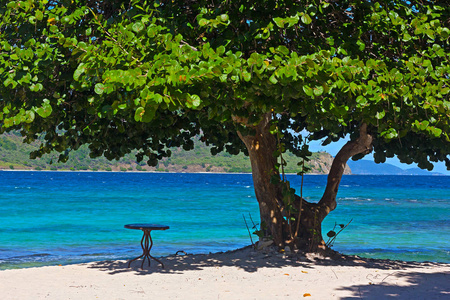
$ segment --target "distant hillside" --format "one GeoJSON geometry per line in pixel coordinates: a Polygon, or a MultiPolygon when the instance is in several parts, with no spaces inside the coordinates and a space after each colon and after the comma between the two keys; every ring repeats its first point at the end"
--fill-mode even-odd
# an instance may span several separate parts
{"type": "Polygon", "coordinates": [[[388,163],[377,164],[373,161],[365,160],[353,161],[349,160],[347,164],[352,169],[352,174],[357,175],[443,175],[435,172],[431,172],[418,168],[410,168],[405,170],[388,163]]]}
{"type": "MultiPolygon", "coordinates": [[[[185,151],[181,149],[172,149],[172,157],[160,161],[156,167],[150,167],[144,162],[137,164],[134,155],[129,155],[119,161],[109,161],[104,157],[93,159],[89,158],[89,151],[87,147],[82,147],[78,150],[70,153],[70,158],[65,164],[57,163],[58,154],[56,153],[34,160],[29,159],[29,153],[38,147],[38,144],[23,144],[20,136],[12,134],[4,134],[0,136],[0,169],[10,169],[49,170],[72,170],[76,171],[89,170],[95,171],[99,170],[108,171],[150,171],[173,172],[251,172],[250,161],[245,155],[231,155],[227,153],[221,153],[215,156],[210,155],[210,149],[203,144],[197,143],[194,150],[190,151],[185,151]]],[[[304,164],[312,169],[309,173],[322,174],[328,174],[333,159],[331,155],[325,152],[316,152],[311,157],[311,161],[304,164]]],[[[284,171],[288,173],[296,173],[301,170],[297,165],[299,159],[287,153],[284,157],[288,164],[284,171]]],[[[351,173],[348,168],[346,174],[351,173]]]]}

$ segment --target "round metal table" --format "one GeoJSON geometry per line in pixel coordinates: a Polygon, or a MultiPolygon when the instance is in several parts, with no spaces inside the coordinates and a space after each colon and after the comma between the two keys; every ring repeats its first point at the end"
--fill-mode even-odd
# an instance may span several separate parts
{"type": "Polygon", "coordinates": [[[128,262],[128,268],[132,262],[142,257],[144,258],[141,265],[141,270],[146,259],[148,259],[148,263],[150,267],[150,259],[153,259],[161,264],[164,269],[164,265],[161,261],[150,255],[150,252],[153,245],[151,234],[151,230],[165,230],[169,229],[169,226],[154,224],[129,224],[124,226],[125,228],[130,229],[135,229],[143,231],[143,236],[141,240],[141,245],[143,252],[143,254],[133,259],[128,262]]]}

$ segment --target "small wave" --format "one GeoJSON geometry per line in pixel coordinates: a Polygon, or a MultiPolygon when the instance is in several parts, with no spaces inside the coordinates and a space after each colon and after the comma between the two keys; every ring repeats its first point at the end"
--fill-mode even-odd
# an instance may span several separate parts
{"type": "Polygon", "coordinates": [[[39,254],[35,254],[29,255],[27,256],[34,257],[42,257],[51,256],[51,254],[47,253],[41,253],[39,254]]]}
{"type": "Polygon", "coordinates": [[[111,256],[111,254],[105,253],[85,253],[87,254],[82,254],[79,256],[84,257],[90,257],[105,256],[111,256]]]}
{"type": "Polygon", "coordinates": [[[374,201],[374,199],[370,198],[353,197],[352,197],[345,197],[340,199],[345,200],[356,201],[360,202],[367,201],[371,202],[369,201],[374,201]]]}
{"type": "Polygon", "coordinates": [[[25,259],[32,258],[47,257],[52,255],[48,253],[37,253],[39,254],[35,254],[23,255],[11,257],[11,259],[25,259]]]}

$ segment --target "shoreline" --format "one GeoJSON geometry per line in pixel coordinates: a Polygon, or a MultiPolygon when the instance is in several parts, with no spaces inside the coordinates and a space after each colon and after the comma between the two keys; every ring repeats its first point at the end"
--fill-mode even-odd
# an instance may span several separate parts
{"type": "MultiPolygon", "coordinates": [[[[147,173],[166,174],[232,174],[241,174],[252,175],[251,171],[247,173],[243,172],[179,172],[147,171],[139,171],[135,170],[131,171],[117,171],[95,170],[97,171],[91,170],[73,170],[67,169],[51,170],[41,169],[43,170],[25,169],[0,169],[0,171],[13,172],[18,172],[22,171],[27,172],[69,172],[78,173],[76,172],[85,173],[91,173],[89,172],[96,173],[136,173],[143,174],[147,173]]],[[[327,175],[329,174],[323,173],[308,173],[304,175],[327,175]]],[[[298,175],[295,173],[286,173],[286,175],[298,175]]],[[[358,175],[356,174],[344,174],[347,175],[358,175]]]]}
{"type": "MultiPolygon", "coordinates": [[[[142,174],[147,174],[145,173],[154,174],[220,174],[225,175],[227,174],[232,175],[236,174],[237,175],[252,175],[252,173],[232,172],[173,172],[151,171],[135,171],[137,170],[129,171],[114,171],[96,170],[98,171],[90,170],[44,170],[23,169],[0,169],[0,172],[4,171],[7,172],[59,172],[82,173],[119,173],[142,174]]],[[[422,176],[431,177],[450,176],[446,174],[431,174],[427,175],[417,174],[345,174],[342,176],[422,176]]],[[[304,175],[319,176],[327,176],[327,173],[307,173],[304,175]]],[[[286,175],[295,175],[300,176],[295,173],[286,173],[286,175]]]]}
{"type": "Polygon", "coordinates": [[[288,255],[271,251],[255,251],[251,246],[237,250],[208,254],[202,254],[178,256],[174,255],[160,258],[165,264],[164,270],[154,260],[149,268],[145,263],[144,269],[140,269],[141,261],[134,262],[129,269],[127,261],[102,261],[80,264],[6,270],[0,271],[0,289],[3,299],[182,299],[357,299],[447,299],[450,295],[450,264],[426,262],[422,263],[360,258],[355,256],[342,256],[338,259],[325,259],[313,255],[305,256],[294,254],[288,255]]]}

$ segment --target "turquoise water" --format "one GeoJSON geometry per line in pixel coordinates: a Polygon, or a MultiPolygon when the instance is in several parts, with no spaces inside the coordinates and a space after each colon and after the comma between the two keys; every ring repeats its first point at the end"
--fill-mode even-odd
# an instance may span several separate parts
{"type": "MultiPolygon", "coordinates": [[[[157,256],[169,255],[181,250],[191,253],[204,253],[230,250],[249,245],[250,240],[243,217],[250,223],[249,214],[257,224],[259,220],[257,201],[254,196],[251,174],[193,174],[84,172],[10,172],[2,171],[0,177],[0,269],[85,262],[89,261],[132,258],[140,254],[141,231],[124,229],[124,224],[137,223],[157,223],[171,226],[168,231],[153,231],[152,236],[155,243],[151,253],[157,256]]],[[[450,262],[450,176],[363,176],[353,175],[343,177],[338,195],[338,207],[325,220],[323,226],[324,234],[333,228],[335,222],[345,224],[354,219],[337,238],[333,248],[346,254],[355,254],[367,257],[405,260],[450,262]]],[[[320,199],[326,180],[326,176],[313,175],[305,177],[303,196],[312,201],[320,199]]],[[[300,176],[290,176],[293,186],[300,191],[300,176]]]]}

